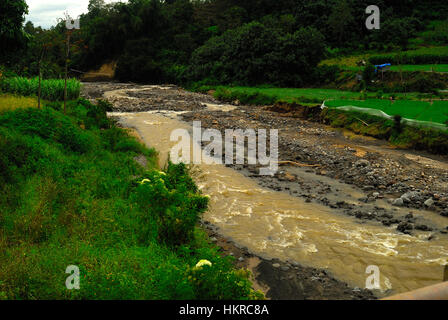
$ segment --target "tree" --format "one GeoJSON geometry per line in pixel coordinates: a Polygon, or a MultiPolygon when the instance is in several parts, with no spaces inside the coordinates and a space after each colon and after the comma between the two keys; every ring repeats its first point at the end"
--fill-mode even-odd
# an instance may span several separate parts
{"type": "Polygon", "coordinates": [[[352,10],[347,0],[338,0],[331,13],[328,19],[328,27],[332,35],[337,42],[340,43],[345,40],[349,39],[350,35],[351,35],[350,28],[354,21],[352,10]]]}
{"type": "Polygon", "coordinates": [[[247,85],[270,84],[285,86],[297,86],[304,85],[306,80],[310,79],[318,63],[323,58],[325,45],[323,35],[313,28],[302,28],[292,34],[288,33],[282,33],[281,30],[269,28],[257,22],[252,22],[239,28],[227,31],[222,36],[212,38],[203,46],[199,48],[193,53],[190,71],[193,80],[209,79],[216,82],[225,83],[235,83],[247,85]]]}
{"type": "Polygon", "coordinates": [[[0,5],[0,62],[6,60],[9,54],[21,47],[23,47],[26,42],[27,37],[23,29],[23,24],[25,20],[25,16],[28,12],[28,6],[24,0],[1,0],[0,5]]]}

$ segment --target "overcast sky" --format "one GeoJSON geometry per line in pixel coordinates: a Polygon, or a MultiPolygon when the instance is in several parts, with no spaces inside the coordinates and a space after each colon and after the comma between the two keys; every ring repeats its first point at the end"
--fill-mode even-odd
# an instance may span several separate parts
{"type": "MultiPolygon", "coordinates": [[[[64,18],[64,12],[67,11],[72,18],[77,18],[80,14],[88,12],[87,11],[89,0],[26,0],[29,7],[29,13],[26,17],[26,21],[32,21],[35,26],[40,26],[45,28],[49,28],[57,23],[57,18],[64,18]]],[[[115,2],[119,1],[106,0],[106,3],[115,2]]]]}

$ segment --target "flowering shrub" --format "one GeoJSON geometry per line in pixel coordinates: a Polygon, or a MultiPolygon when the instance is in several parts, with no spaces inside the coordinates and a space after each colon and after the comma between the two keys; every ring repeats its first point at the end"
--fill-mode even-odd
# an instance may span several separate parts
{"type": "Polygon", "coordinates": [[[188,176],[186,167],[182,164],[178,165],[170,164],[167,173],[156,171],[150,171],[142,178],[137,183],[136,191],[134,196],[134,200],[139,206],[144,215],[141,218],[140,240],[145,242],[154,237],[155,233],[158,241],[167,245],[176,246],[187,243],[192,240],[195,227],[201,214],[206,210],[208,203],[208,198],[199,194],[196,187],[192,181],[188,176]]]}

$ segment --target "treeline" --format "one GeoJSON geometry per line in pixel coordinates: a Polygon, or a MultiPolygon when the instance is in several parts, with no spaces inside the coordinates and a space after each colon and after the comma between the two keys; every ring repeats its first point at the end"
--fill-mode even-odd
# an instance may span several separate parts
{"type": "MultiPolygon", "coordinates": [[[[126,81],[161,83],[171,82],[180,83],[200,81],[250,85],[259,84],[271,84],[296,86],[308,83],[330,81],[338,72],[332,68],[317,68],[317,63],[325,57],[366,50],[391,50],[395,48],[407,48],[410,40],[427,27],[429,21],[447,19],[448,5],[445,0],[381,0],[374,3],[381,8],[381,30],[370,31],[365,27],[366,7],[372,4],[370,0],[188,0],[131,0],[126,3],[105,4],[104,0],[90,0],[88,12],[81,16],[81,30],[73,35],[74,46],[72,53],[71,68],[84,71],[98,67],[107,60],[118,60],[117,79],[126,81]]],[[[48,31],[38,30],[27,24],[28,33],[33,35],[30,48],[22,61],[22,69],[35,74],[35,61],[45,36],[57,40],[49,53],[46,68],[60,74],[60,43],[64,35],[64,24],[62,22],[48,31]]],[[[443,37],[435,37],[433,32],[430,37],[443,41],[443,37]]]]}

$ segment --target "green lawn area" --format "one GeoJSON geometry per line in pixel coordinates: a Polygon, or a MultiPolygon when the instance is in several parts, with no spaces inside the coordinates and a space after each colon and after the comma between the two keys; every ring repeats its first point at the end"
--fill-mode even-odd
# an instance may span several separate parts
{"type": "Polygon", "coordinates": [[[448,119],[448,101],[434,101],[433,103],[422,101],[398,100],[392,103],[387,100],[372,99],[363,101],[359,100],[349,100],[342,99],[338,100],[326,101],[326,106],[330,107],[353,106],[381,110],[390,115],[400,115],[405,118],[423,121],[429,121],[439,123],[445,123],[448,119]]]}

